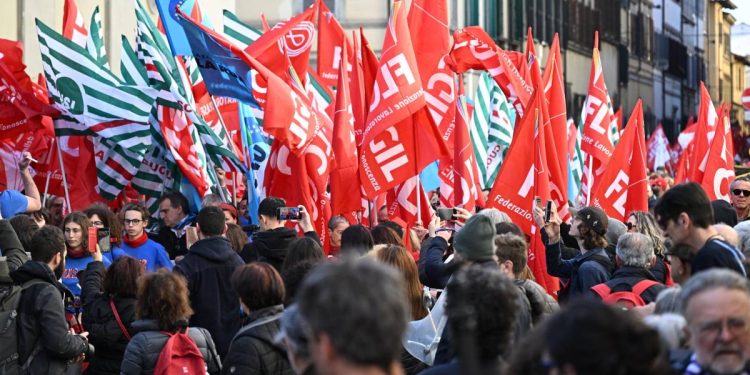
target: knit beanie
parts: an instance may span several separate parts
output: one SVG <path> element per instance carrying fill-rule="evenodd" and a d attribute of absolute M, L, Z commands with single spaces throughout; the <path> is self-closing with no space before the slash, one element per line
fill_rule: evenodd
<path fill-rule="evenodd" d="M 466 223 L 461 230 L 456 233 L 453 246 L 456 252 L 463 258 L 470 261 L 483 261 L 492 260 L 495 252 L 494 239 L 496 232 L 491 219 L 486 216 L 480 215 L 473 215 Z"/>

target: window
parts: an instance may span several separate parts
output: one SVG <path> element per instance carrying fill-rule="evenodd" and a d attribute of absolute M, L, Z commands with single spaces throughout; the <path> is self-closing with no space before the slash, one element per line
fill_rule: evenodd
<path fill-rule="evenodd" d="M 479 25 L 479 0 L 467 0 L 465 3 L 465 25 L 468 26 Z"/>
<path fill-rule="evenodd" d="M 484 28 L 488 34 L 496 41 L 502 40 L 502 11 L 500 10 L 502 5 L 502 0 L 484 0 Z"/>

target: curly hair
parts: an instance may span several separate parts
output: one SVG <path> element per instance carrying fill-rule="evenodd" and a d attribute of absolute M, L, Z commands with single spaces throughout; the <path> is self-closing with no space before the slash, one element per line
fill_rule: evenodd
<path fill-rule="evenodd" d="M 99 202 L 95 202 L 83 211 L 89 219 L 93 216 L 96 215 L 102 220 L 104 227 L 109 228 L 111 237 L 114 241 L 115 246 L 120 246 L 122 242 L 123 232 L 124 228 L 121 219 L 105 204 Z M 146 214 L 142 217 L 146 220 L 148 219 L 148 213 L 146 210 Z"/>
<path fill-rule="evenodd" d="M 411 314 L 412 320 L 418 320 L 424 318 L 428 313 L 423 300 L 423 287 L 419 280 L 417 267 L 413 258 L 404 247 L 396 245 L 389 245 L 378 249 L 373 254 L 378 261 L 393 267 L 402 274 L 405 282 L 407 296 L 411 309 Z"/>
<path fill-rule="evenodd" d="M 649 212 L 639 211 L 635 211 L 630 214 L 636 220 L 635 230 L 650 237 L 654 245 L 654 254 L 657 256 L 662 257 L 666 251 L 664 240 L 658 227 L 655 218 Z"/>
<path fill-rule="evenodd" d="M 139 279 L 136 306 L 136 318 L 141 319 L 155 319 L 160 330 L 173 331 L 177 328 L 179 322 L 187 321 L 193 314 L 190 303 L 186 279 L 182 276 L 168 271 L 162 268 L 155 272 L 147 274 Z"/>
<path fill-rule="evenodd" d="M 588 250 L 599 248 L 606 248 L 609 243 L 606 236 L 597 234 L 595 231 L 582 222 L 578 227 L 581 239 L 583 240 L 583 247 Z"/>
<path fill-rule="evenodd" d="M 103 289 L 106 294 L 112 296 L 117 296 L 130 297 L 134 296 L 138 286 L 138 280 L 144 273 L 144 268 L 138 260 L 129 256 L 121 256 L 114 261 L 107 270 L 103 282 Z"/>

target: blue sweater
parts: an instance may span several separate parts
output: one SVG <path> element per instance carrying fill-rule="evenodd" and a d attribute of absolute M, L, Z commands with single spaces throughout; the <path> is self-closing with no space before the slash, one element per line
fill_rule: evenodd
<path fill-rule="evenodd" d="M 146 272 L 152 272 L 160 268 L 166 268 L 171 271 L 173 267 L 173 265 L 164 247 L 155 241 L 148 239 L 143 245 L 134 248 L 129 246 L 124 241 L 122 244 L 122 249 L 125 254 L 141 261 L 141 263 L 145 265 Z"/>
<path fill-rule="evenodd" d="M 65 269 L 62 275 L 61 280 L 62 284 L 69 289 L 78 301 L 81 293 L 81 289 L 78 276 L 78 273 L 85 270 L 88 264 L 93 261 L 92 255 L 87 255 L 80 258 L 76 258 L 66 257 L 65 264 Z M 102 261 L 103 261 L 105 267 L 110 267 L 111 262 L 107 257 L 103 257 Z"/>

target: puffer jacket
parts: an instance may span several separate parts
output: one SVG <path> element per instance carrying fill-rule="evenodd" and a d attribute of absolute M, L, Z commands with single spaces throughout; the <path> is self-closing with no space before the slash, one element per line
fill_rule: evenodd
<path fill-rule="evenodd" d="M 546 317 L 560 309 L 557 301 L 545 291 L 543 287 L 537 283 L 531 280 L 514 280 L 515 285 L 519 288 L 524 296 L 528 299 L 530 307 L 531 318 L 534 326 Z"/>
<path fill-rule="evenodd" d="M 64 304 L 65 288 L 61 285 L 48 265 L 37 261 L 28 261 L 10 275 L 17 284 L 21 284 L 35 280 L 38 284 L 30 285 L 22 294 L 19 301 L 18 316 L 18 341 L 19 363 L 24 363 L 33 355 L 29 368 L 29 374 L 65 374 L 72 365 L 71 361 L 85 352 L 88 344 L 82 336 L 71 334 L 65 315 Z"/>
<path fill-rule="evenodd" d="M 88 373 L 93 374 L 119 374 L 124 352 L 128 344 L 128 340 L 116 320 L 110 304 L 110 298 L 101 291 L 105 269 L 103 262 L 95 261 L 88 264 L 82 280 L 82 292 L 81 296 L 83 307 L 82 321 L 89 334 L 88 338 L 96 350 L 95 355 L 91 358 Z M 135 311 L 136 297 L 132 296 L 118 296 L 113 299 L 116 309 L 126 330 L 135 319 Z"/>
<path fill-rule="evenodd" d="M 131 330 L 134 334 L 125 351 L 121 367 L 120 374 L 125 375 L 134 375 L 138 374 L 147 375 L 153 374 L 159 356 L 169 336 L 161 332 L 155 320 L 137 320 L 131 324 Z M 219 374 L 221 370 L 221 362 L 210 334 L 206 329 L 191 327 L 188 333 L 200 351 L 206 363 L 209 374 Z M 186 321 L 181 326 L 186 326 Z"/>
<path fill-rule="evenodd" d="M 225 359 L 222 374 L 286 375 L 293 375 L 294 372 L 287 357 L 285 349 L 274 342 L 274 338 L 280 329 L 279 319 L 283 311 L 283 305 L 276 305 L 252 312 L 248 318 L 249 324 L 242 328 L 233 339 L 228 353 Z"/>

